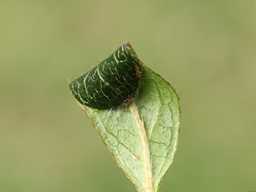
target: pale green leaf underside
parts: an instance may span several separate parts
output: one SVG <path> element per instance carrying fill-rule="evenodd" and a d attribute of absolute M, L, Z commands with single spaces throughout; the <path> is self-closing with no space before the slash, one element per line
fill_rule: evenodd
<path fill-rule="evenodd" d="M 179 127 L 180 119 L 180 111 L 178 97 L 173 88 L 162 78 L 147 67 L 143 65 L 145 72 L 140 88 L 134 101 L 127 107 L 114 110 L 99 110 L 80 105 L 86 112 L 89 116 L 103 141 L 108 147 L 117 163 L 124 171 L 128 177 L 135 185 L 139 192 L 157 192 L 161 181 L 173 161 L 178 142 Z"/>

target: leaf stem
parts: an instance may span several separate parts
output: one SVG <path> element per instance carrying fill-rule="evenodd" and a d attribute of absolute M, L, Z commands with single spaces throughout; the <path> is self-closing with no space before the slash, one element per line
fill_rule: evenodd
<path fill-rule="evenodd" d="M 139 115 L 137 107 L 135 104 L 135 102 L 133 102 L 130 104 L 130 108 L 132 112 L 137 119 L 138 124 L 139 122 L 140 134 L 142 142 L 143 152 L 143 157 L 141 158 L 145 159 L 142 161 L 145 162 L 144 165 L 144 171 L 145 176 L 144 185 L 144 191 L 142 192 L 153 192 L 153 187 L 152 170 L 152 166 L 151 162 L 149 145 L 148 141 L 144 124 Z"/>

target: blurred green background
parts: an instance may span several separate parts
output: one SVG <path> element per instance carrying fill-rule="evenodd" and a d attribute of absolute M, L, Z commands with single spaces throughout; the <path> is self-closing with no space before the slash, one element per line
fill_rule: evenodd
<path fill-rule="evenodd" d="M 70 1 L 35 1 L 31 0 L 19 1 L 1 0 L 0 7 L 0 167 L 0 191 L 7 192 L 84 191 L 99 192 L 124 192 L 137 191 L 114 161 L 85 114 L 77 105 L 68 88 L 68 79 L 72 80 L 91 69 L 119 47 L 125 40 L 129 40 L 141 60 L 149 67 L 162 76 L 174 86 L 180 97 L 182 115 L 180 141 L 174 163 L 162 182 L 161 192 L 177 191 L 182 192 L 191 191 L 195 192 L 202 191 L 212 192 L 221 191 L 256 191 L 256 18 L 256 0 L 242 1 L 166 1 L 119 1 L 115 0 L 95 1 L 78 0 Z"/>

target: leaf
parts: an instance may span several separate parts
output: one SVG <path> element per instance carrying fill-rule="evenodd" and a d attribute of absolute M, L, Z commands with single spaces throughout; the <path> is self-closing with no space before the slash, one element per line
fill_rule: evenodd
<path fill-rule="evenodd" d="M 177 148 L 179 131 L 180 117 L 180 110 L 178 97 L 171 85 L 162 78 L 147 67 L 142 64 L 144 71 L 144 75 L 139 89 L 134 100 L 127 107 L 107 110 L 101 110 L 88 107 L 78 102 L 81 108 L 86 112 L 103 141 L 107 146 L 118 165 L 123 169 L 127 176 L 134 184 L 139 192 L 158 192 L 161 181 L 171 165 Z"/>

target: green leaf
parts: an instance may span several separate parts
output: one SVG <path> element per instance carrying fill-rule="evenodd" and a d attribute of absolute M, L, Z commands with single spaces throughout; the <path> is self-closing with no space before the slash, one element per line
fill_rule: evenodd
<path fill-rule="evenodd" d="M 178 97 L 171 85 L 162 78 L 147 67 L 142 64 L 144 72 L 140 87 L 135 97 L 130 104 L 126 107 L 116 109 L 102 110 L 91 108 L 78 102 L 80 106 L 88 115 L 102 140 L 107 146 L 118 165 L 123 169 L 127 176 L 134 184 L 139 192 L 157 192 L 159 188 L 161 181 L 171 165 L 177 148 L 179 131 L 180 117 L 180 110 Z"/>

